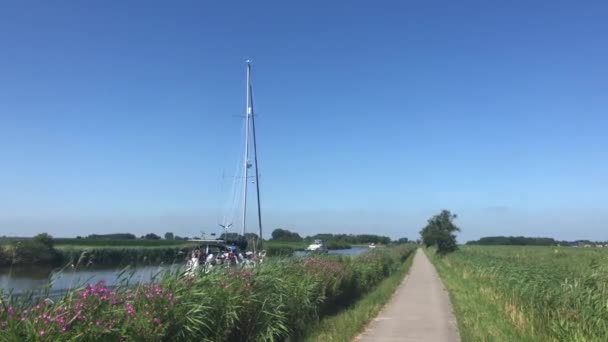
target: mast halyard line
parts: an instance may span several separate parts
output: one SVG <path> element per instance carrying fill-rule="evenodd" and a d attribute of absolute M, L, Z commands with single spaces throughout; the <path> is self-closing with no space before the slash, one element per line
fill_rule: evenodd
<path fill-rule="evenodd" d="M 249 163 L 249 128 L 250 124 L 249 122 L 251 110 L 250 103 L 250 63 L 251 62 L 247 61 L 246 86 L 246 104 L 245 127 L 245 154 L 244 158 L 243 195 L 243 203 L 242 220 L 242 224 L 241 235 L 245 236 L 246 226 L 247 195 L 247 183 Z"/>
<path fill-rule="evenodd" d="M 252 131 L 253 143 L 254 161 L 255 171 L 256 193 L 257 198 L 258 220 L 258 229 L 260 245 L 260 248 L 262 248 L 263 241 L 262 232 L 262 220 L 261 211 L 260 196 L 259 175 L 258 162 L 256 137 L 255 122 L 254 104 L 252 86 L 251 82 L 251 78 L 249 77 L 249 82 L 248 86 L 249 92 L 249 99 L 251 111 L 251 117 Z M 252 64 L 248 63 L 248 69 L 250 73 L 251 65 Z"/>

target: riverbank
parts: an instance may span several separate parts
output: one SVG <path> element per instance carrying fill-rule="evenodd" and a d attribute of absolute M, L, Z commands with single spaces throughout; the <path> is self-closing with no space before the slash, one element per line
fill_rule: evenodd
<path fill-rule="evenodd" d="M 86 246 L 63 246 L 52 248 L 47 248 L 35 244 L 5 248 L 0 254 L 0 267 L 37 265 L 46 265 L 58 267 L 65 266 L 77 267 L 100 266 L 152 265 L 167 264 L 184 261 L 194 245 L 187 245 L 180 247 L 169 247 L 165 246 L 151 247 L 109 246 L 90 247 Z"/>
<path fill-rule="evenodd" d="M 184 260 L 187 254 L 197 243 L 180 240 L 166 240 L 118 239 L 114 240 L 104 239 L 54 239 L 47 235 L 42 234 L 36 237 L 28 239 L 4 239 L 0 241 L 0 267 L 5 267 L 13 265 L 47 265 L 60 266 L 71 265 L 75 266 L 92 265 L 100 266 L 121 265 L 171 263 Z"/>
<path fill-rule="evenodd" d="M 51 296 L 56 297 L 67 291 L 77 288 L 87 283 L 95 283 L 102 280 L 106 282 L 106 285 L 111 287 L 127 282 L 133 285 L 152 281 L 168 271 L 177 273 L 185 267 L 185 263 L 178 262 L 173 264 L 169 263 L 159 264 L 140 264 L 125 266 L 88 264 L 75 267 L 68 265 L 59 266 L 47 265 L 15 265 L 8 267 L 0 268 L 0 290 L 20 295 L 31 293 L 38 295 L 47 291 Z M 329 251 L 328 256 L 337 256 L 352 257 L 368 251 L 368 247 L 362 248 L 355 247 L 351 249 Z M 305 252 L 296 251 L 293 256 L 300 257 L 308 256 Z M 271 260 L 278 257 L 271 257 L 266 260 Z"/>
<path fill-rule="evenodd" d="M 316 324 L 310 327 L 304 338 L 304 341 L 341 341 L 345 342 L 352 341 L 355 336 L 364 330 L 370 321 L 375 318 L 385 305 L 391 298 L 411 268 L 413 256 L 407 258 L 406 262 L 397 267 L 391 275 L 382 281 L 370 292 L 343 310 L 333 315 L 325 317 Z"/>
<path fill-rule="evenodd" d="M 0 243 L 0 267 L 7 267 L 11 265 L 52 265 L 58 267 L 67 265 L 76 267 L 85 266 L 115 266 L 138 265 L 154 265 L 178 263 L 182 263 L 197 243 L 192 241 L 174 240 L 139 240 L 127 239 L 121 240 L 85 239 L 55 239 L 52 243 L 46 244 L 30 239 L 24 240 L 8 240 Z M 309 243 L 302 241 L 280 241 L 268 240 L 263 243 L 268 256 L 291 256 L 297 251 L 304 251 Z M 351 245 L 330 241 L 327 246 L 331 250 L 350 249 Z"/>
<path fill-rule="evenodd" d="M 413 248 L 408 245 L 371 251 L 352 258 L 324 256 L 305 259 L 276 259 L 252 269 L 234 270 L 221 270 L 188 278 L 167 275 L 155 285 L 141 285 L 136 288 L 120 287 L 110 290 L 102 284 L 73 292 L 53 302 L 33 302 L 5 299 L 0 308 L 0 334 L 8 340 L 69 340 L 81 335 L 93 340 L 210 340 L 223 341 L 238 340 L 299 339 L 307 328 L 322 316 L 352 304 L 352 298 L 359 298 L 397 270 L 409 257 Z"/>

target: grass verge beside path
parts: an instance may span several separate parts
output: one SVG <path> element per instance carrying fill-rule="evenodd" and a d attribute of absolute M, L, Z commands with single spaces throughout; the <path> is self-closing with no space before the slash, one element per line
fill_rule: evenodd
<path fill-rule="evenodd" d="M 351 341 L 357 334 L 361 333 L 372 319 L 376 317 L 384 306 L 390 299 L 410 269 L 415 254 L 415 250 L 410 255 L 406 261 L 391 275 L 378 284 L 377 287 L 349 307 L 339 312 L 335 315 L 324 318 L 317 324 L 311 327 L 308 333 L 303 341 Z"/>
<path fill-rule="evenodd" d="M 452 261 L 450 255 L 443 257 L 436 254 L 435 249 L 426 249 L 427 254 L 438 271 L 444 285 L 448 290 L 458 323 L 458 328 L 462 341 L 539 341 L 538 336 L 532 338 L 529 333 L 521 330 L 514 324 L 512 318 L 505 310 L 504 305 L 495 291 L 483 283 L 473 279 L 467 270 L 456 267 Z"/>

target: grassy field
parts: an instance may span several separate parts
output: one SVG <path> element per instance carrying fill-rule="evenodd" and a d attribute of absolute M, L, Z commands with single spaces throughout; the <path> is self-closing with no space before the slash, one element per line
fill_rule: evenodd
<path fill-rule="evenodd" d="M 307 243 L 303 241 L 281 241 L 268 240 L 264 241 L 265 248 L 272 247 L 288 247 L 293 249 L 294 250 L 305 250 L 309 243 Z"/>
<path fill-rule="evenodd" d="M 115 240 L 97 239 L 75 239 L 59 238 L 55 240 L 55 247 L 59 248 L 78 247 L 76 248 L 91 247 L 123 247 L 178 247 L 192 245 L 192 243 L 184 240 L 158 240 L 136 239 Z"/>
<path fill-rule="evenodd" d="M 112 244 L 106 242 L 106 245 L 90 245 L 86 244 L 80 245 L 65 245 L 61 244 L 55 245 L 55 248 L 59 250 L 70 250 L 99 249 L 168 249 L 195 246 L 196 243 L 183 242 L 179 244 L 163 245 L 165 244 L 157 245 L 146 245 L 142 246 L 134 245 L 130 245 Z"/>
<path fill-rule="evenodd" d="M 157 240 L 135 239 L 126 239 L 122 240 L 112 239 L 113 240 L 105 239 L 86 239 L 64 238 L 56 238 L 54 241 L 55 247 L 65 248 L 70 246 L 85 247 L 99 247 L 116 246 L 127 247 L 125 246 L 134 247 L 157 247 L 161 246 L 165 247 L 182 246 L 189 243 L 188 241 L 180 240 Z M 32 239 L 6 238 L 0 238 L 0 245 L 4 245 L 13 244 L 20 241 L 28 241 Z"/>
<path fill-rule="evenodd" d="M 463 246 L 460 250 L 441 259 L 432 252 L 429 253 L 450 293 L 459 324 L 459 329 L 463 341 L 608 341 L 608 250 L 561 247 Z"/>
<path fill-rule="evenodd" d="M 31 239 L 2 239 L 0 243 L 0 266 L 7 266 L 11 265 L 50 264 L 61 266 L 66 264 L 81 265 L 114 265 L 121 266 L 129 264 L 155 264 L 181 262 L 185 259 L 188 252 L 196 244 L 188 241 L 160 240 L 112 240 L 90 239 L 56 239 L 55 244 L 51 247 L 40 244 Z"/>

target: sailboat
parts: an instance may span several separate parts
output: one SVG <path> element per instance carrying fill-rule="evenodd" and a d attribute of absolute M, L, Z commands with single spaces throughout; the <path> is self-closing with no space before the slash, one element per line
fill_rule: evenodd
<path fill-rule="evenodd" d="M 247 219 L 247 197 L 249 173 L 249 169 L 253 167 L 256 189 L 258 229 L 259 245 L 260 249 L 263 243 L 262 234 L 262 219 L 260 197 L 259 174 L 259 168 L 257 152 L 257 145 L 255 125 L 255 118 L 253 94 L 253 88 L 251 78 L 251 60 L 246 60 L 246 99 L 245 132 L 244 160 L 243 189 L 242 224 L 241 236 L 244 236 L 246 232 Z M 250 143 L 252 143 L 253 151 L 253 164 L 250 158 Z"/>
<path fill-rule="evenodd" d="M 240 195 L 240 234 L 243 239 L 247 231 L 247 218 L 248 194 L 249 190 L 248 184 L 250 179 L 254 183 L 257 203 L 257 230 L 258 240 L 254 241 L 253 252 L 248 252 L 244 254 L 235 246 L 229 246 L 228 241 L 218 240 L 194 240 L 200 242 L 199 248 L 195 249 L 187 263 L 186 274 L 192 274 L 202 266 L 207 271 L 219 262 L 223 264 L 226 259 L 229 263 L 244 264 L 244 265 L 262 261 L 264 256 L 262 233 L 263 233 L 259 178 L 259 166 L 257 152 L 257 144 L 255 124 L 255 117 L 252 80 L 252 69 L 251 60 L 246 60 L 246 101 L 244 121 L 244 155 L 236 169 L 242 173 L 234 178 L 236 186 L 238 180 L 242 181 L 239 197 Z M 228 237 L 228 228 L 234 224 L 228 221 L 232 217 L 224 216 L 224 222 L 219 226 L 223 228 L 224 237 Z M 239 201 L 238 196 L 235 196 L 235 202 Z"/>

